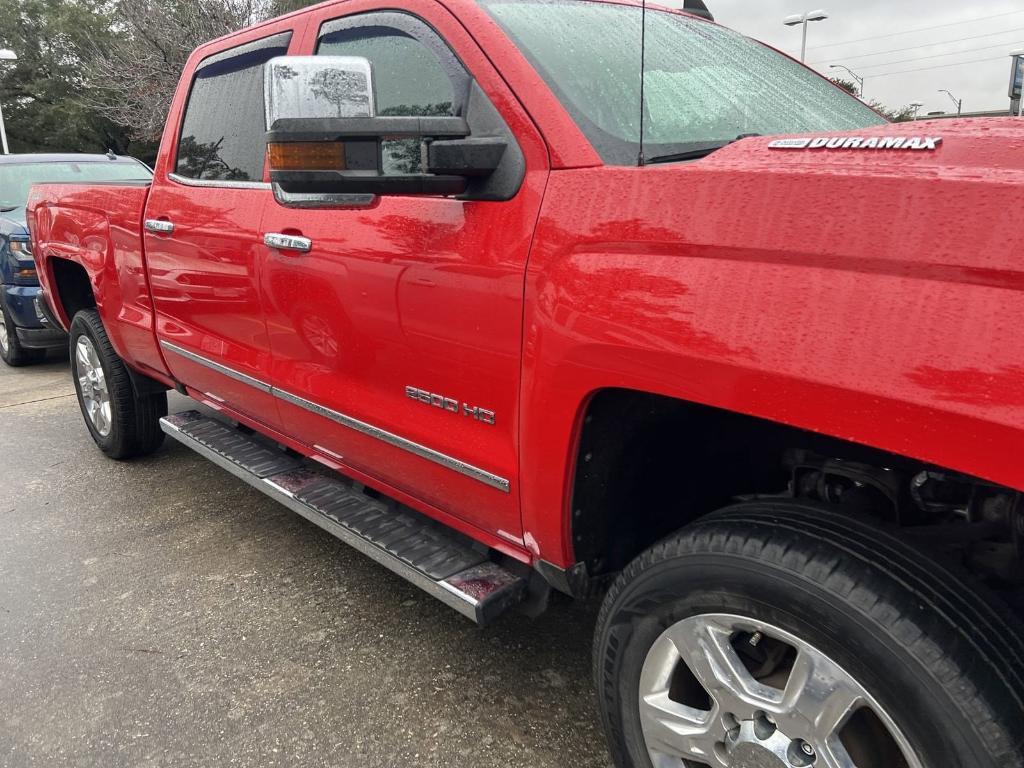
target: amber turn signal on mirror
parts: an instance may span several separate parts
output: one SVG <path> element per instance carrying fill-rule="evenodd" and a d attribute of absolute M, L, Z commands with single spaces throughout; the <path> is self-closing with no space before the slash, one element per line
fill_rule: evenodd
<path fill-rule="evenodd" d="M 344 142 L 317 142 L 273 142 L 268 144 L 268 158 L 270 171 L 302 171 L 343 170 L 347 169 L 345 146 Z"/>

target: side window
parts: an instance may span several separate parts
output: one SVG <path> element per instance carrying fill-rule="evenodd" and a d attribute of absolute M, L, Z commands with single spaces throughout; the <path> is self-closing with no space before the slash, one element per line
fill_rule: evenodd
<path fill-rule="evenodd" d="M 180 132 L 175 171 L 180 176 L 192 179 L 234 181 L 262 181 L 265 148 L 263 138 L 265 126 L 263 64 L 274 57 L 286 54 L 292 33 L 286 32 L 211 56 L 201 62 L 195 73 Z"/>
<path fill-rule="evenodd" d="M 376 92 L 376 114 L 380 116 L 439 116 L 464 114 L 469 85 L 469 76 L 452 51 L 431 28 L 421 21 L 407 14 L 396 12 L 377 12 L 338 19 L 323 25 L 317 49 L 318 55 L 343 55 L 364 57 L 371 62 Z"/>

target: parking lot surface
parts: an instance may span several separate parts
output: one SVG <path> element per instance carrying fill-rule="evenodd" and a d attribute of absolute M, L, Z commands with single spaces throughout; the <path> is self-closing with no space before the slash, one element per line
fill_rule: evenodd
<path fill-rule="evenodd" d="M 596 607 L 563 602 L 535 621 L 515 616 L 483 630 L 190 451 L 170 441 L 152 458 L 128 463 L 110 462 L 95 449 L 81 421 L 65 362 L 0 370 L 0 766 L 54 766 L 608 766 L 590 681 L 589 652 Z M 191 401 L 172 394 L 171 411 L 192 408 Z"/>

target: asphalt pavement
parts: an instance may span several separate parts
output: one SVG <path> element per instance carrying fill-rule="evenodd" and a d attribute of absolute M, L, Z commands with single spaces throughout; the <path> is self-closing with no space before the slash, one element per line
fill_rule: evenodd
<path fill-rule="evenodd" d="M 125 463 L 108 460 L 94 447 L 81 420 L 65 361 L 19 369 L 0 366 L 0 766 L 176 766 L 457 766 L 608 767 L 590 679 L 590 642 L 597 606 L 561 602 L 536 621 L 514 616 L 484 630 L 171 440 L 152 458 Z M 190 400 L 172 394 L 171 411 L 192 408 Z"/>

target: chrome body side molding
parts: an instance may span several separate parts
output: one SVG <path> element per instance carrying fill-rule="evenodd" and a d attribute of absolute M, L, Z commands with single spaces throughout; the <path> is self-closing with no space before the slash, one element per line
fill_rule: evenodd
<path fill-rule="evenodd" d="M 510 481 L 490 472 L 343 413 L 326 407 L 271 385 L 256 378 L 240 372 L 185 349 L 169 341 L 159 340 L 162 347 L 184 358 L 267 393 L 279 399 L 333 421 L 346 427 L 401 449 L 506 493 L 510 492 Z"/>

